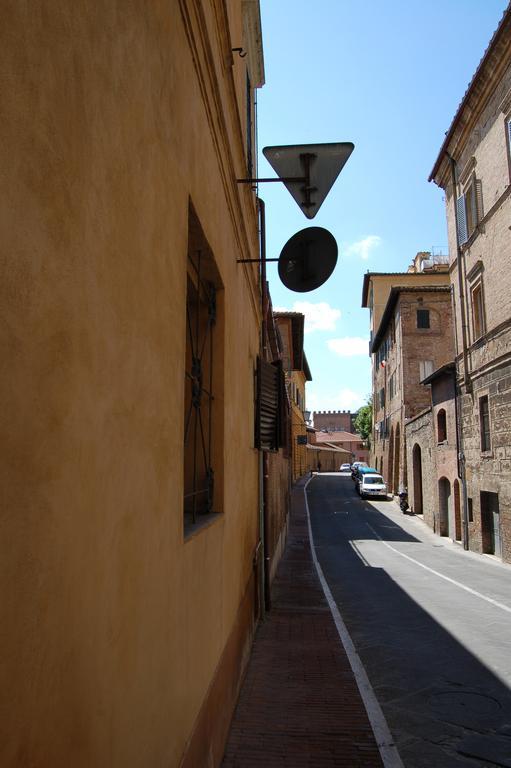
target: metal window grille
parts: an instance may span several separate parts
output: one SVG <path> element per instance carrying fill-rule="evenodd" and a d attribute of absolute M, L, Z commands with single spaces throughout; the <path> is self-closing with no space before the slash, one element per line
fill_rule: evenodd
<path fill-rule="evenodd" d="M 199 515 L 213 512 L 214 473 L 212 465 L 212 418 L 214 397 L 213 392 L 213 337 L 216 318 L 216 291 L 214 285 L 203 278 L 201 253 L 198 252 L 195 259 L 189 257 L 189 268 L 186 315 L 185 417 L 184 440 L 184 503 L 185 523 L 195 523 Z"/>

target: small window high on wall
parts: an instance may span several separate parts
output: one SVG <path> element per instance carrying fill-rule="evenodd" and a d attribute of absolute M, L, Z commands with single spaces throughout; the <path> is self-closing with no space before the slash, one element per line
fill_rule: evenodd
<path fill-rule="evenodd" d="M 447 440 L 447 430 L 446 411 L 443 409 L 439 409 L 437 416 L 437 440 L 439 444 Z"/>
<path fill-rule="evenodd" d="M 489 409 L 489 400 L 487 395 L 479 398 L 480 435 L 481 445 L 481 451 L 486 452 L 491 450 L 491 429 Z"/>
<path fill-rule="evenodd" d="M 430 315 L 429 310 L 425 309 L 417 309 L 417 329 L 430 329 Z"/>

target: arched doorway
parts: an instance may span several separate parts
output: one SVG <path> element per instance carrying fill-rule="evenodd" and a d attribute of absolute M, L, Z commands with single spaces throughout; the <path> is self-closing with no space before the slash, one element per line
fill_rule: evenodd
<path fill-rule="evenodd" d="M 394 444 L 394 461 L 393 484 L 393 491 L 396 495 L 399 491 L 399 481 L 400 459 L 400 427 L 399 422 L 396 427 L 395 439 Z"/>
<path fill-rule="evenodd" d="M 460 498 L 460 487 L 458 479 L 455 479 L 453 484 L 454 500 L 454 519 L 455 537 L 458 542 L 462 539 L 461 511 Z"/>
<path fill-rule="evenodd" d="M 387 481 L 390 491 L 392 492 L 393 467 L 394 447 L 394 439 L 393 426 L 391 429 L 388 446 L 389 446 L 388 459 L 388 474 Z"/>
<path fill-rule="evenodd" d="M 442 536 L 449 536 L 449 511 L 451 492 L 451 488 L 449 480 L 443 476 L 439 481 L 438 485 L 439 493 L 439 534 Z"/>
<path fill-rule="evenodd" d="M 423 514 L 423 500 L 422 477 L 422 468 L 421 449 L 419 445 L 415 444 L 412 452 L 413 472 L 413 512 L 416 514 Z"/>

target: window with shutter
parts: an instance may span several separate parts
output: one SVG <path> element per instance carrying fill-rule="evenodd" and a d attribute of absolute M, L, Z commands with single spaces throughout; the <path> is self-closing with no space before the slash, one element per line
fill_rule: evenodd
<path fill-rule="evenodd" d="M 432 373 L 433 373 L 434 367 L 433 361 L 429 360 L 419 361 L 419 381 L 422 381 Z"/>
<path fill-rule="evenodd" d="M 465 202 L 466 226 L 467 240 L 473 234 L 481 217 L 480 214 L 480 210 L 482 210 L 482 195 L 481 182 L 473 177 L 465 191 Z"/>
<path fill-rule="evenodd" d="M 282 390 L 279 366 L 258 358 L 256 379 L 257 385 L 255 444 L 258 449 L 272 451 L 278 450 L 282 435 L 280 420 L 282 409 L 280 399 Z"/>
<path fill-rule="evenodd" d="M 475 341 L 485 333 L 485 316 L 483 294 L 482 279 L 477 284 L 472 287 L 471 292 L 472 314 L 473 337 Z"/>
<path fill-rule="evenodd" d="M 462 195 L 456 199 L 457 224 L 458 226 L 458 241 L 460 245 L 463 245 L 468 239 L 467 221 L 466 212 L 466 206 L 465 197 L 466 196 Z"/>

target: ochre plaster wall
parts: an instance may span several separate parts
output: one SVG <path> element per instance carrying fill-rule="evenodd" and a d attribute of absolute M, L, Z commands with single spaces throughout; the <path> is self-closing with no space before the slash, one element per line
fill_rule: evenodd
<path fill-rule="evenodd" d="M 255 205 L 250 190 L 236 188 L 235 177 L 244 171 L 244 147 L 225 35 L 209 4 L 201 14 L 194 3 L 99 0 L 93 3 L 3 3 L 1 15 L 2 141 L 0 146 L 2 358 L 0 436 L 1 508 L 0 765 L 86 768 L 179 765 L 218 666 L 235 628 L 245 654 L 254 618 L 245 606 L 252 578 L 252 559 L 257 540 L 258 458 L 253 446 L 253 369 L 258 347 L 257 285 L 253 269 L 236 265 L 237 256 L 257 257 Z M 185 542 L 182 515 L 182 467 L 186 273 L 189 199 L 193 202 L 224 283 L 225 468 L 223 513 L 207 528 Z M 241 38 L 240 4 L 229 3 L 233 41 Z M 224 684 L 235 697 L 238 668 Z"/>

